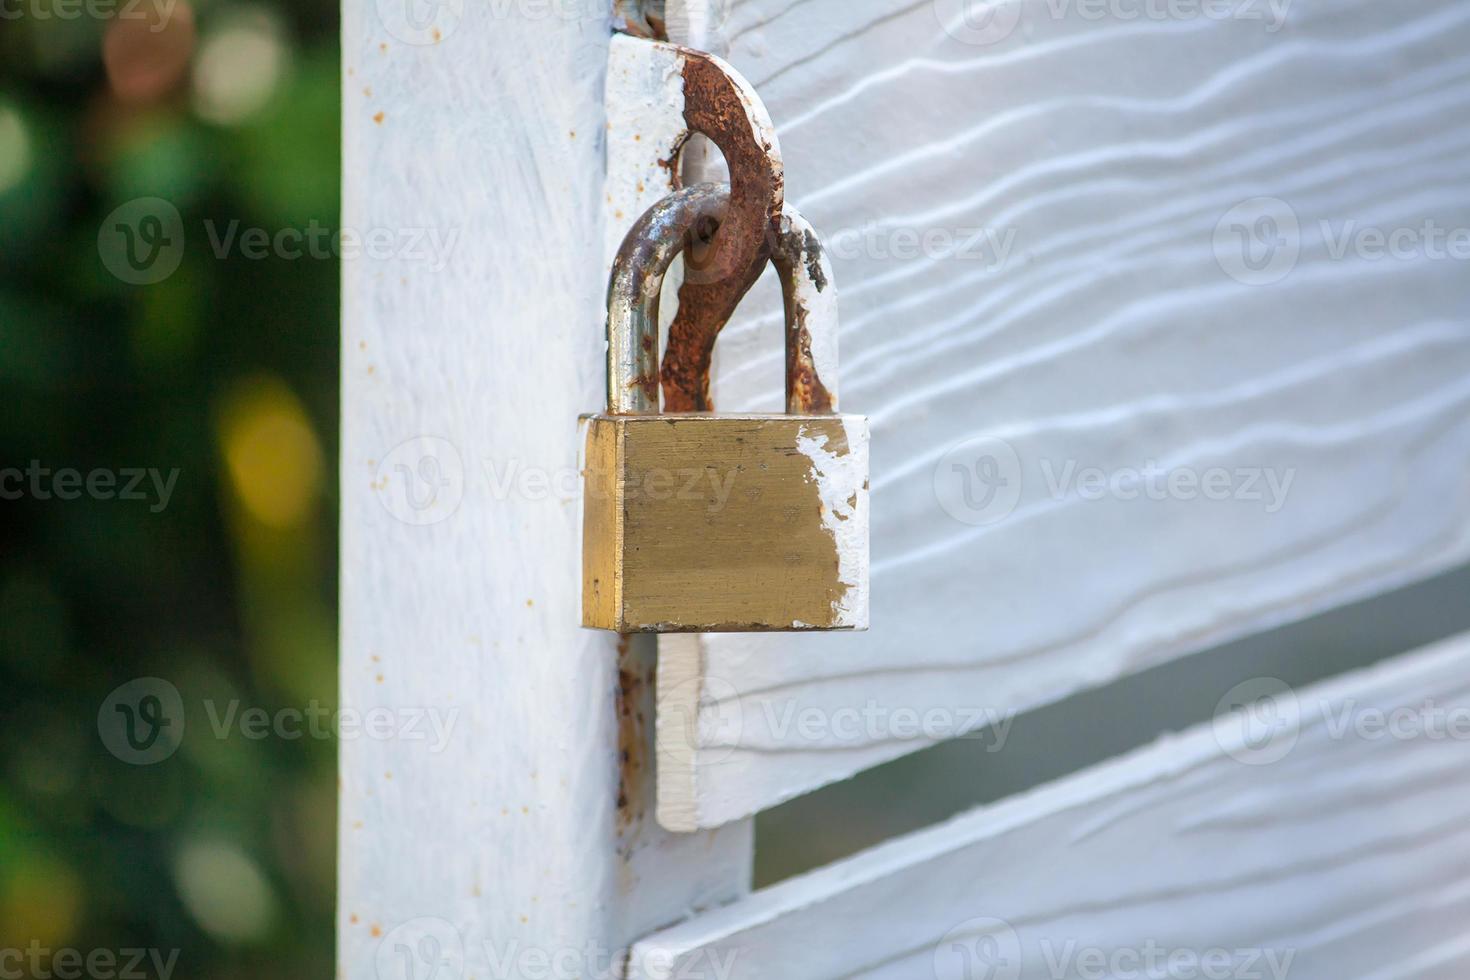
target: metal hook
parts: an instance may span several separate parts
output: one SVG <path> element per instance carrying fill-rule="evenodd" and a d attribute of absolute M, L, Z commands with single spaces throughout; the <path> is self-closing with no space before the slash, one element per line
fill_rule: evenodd
<path fill-rule="evenodd" d="M 684 249 L 692 230 L 702 221 L 720 222 L 729 209 L 729 185 L 707 183 L 684 188 L 654 204 L 630 229 L 614 262 L 607 299 L 608 377 L 608 411 L 613 414 L 645 414 L 659 411 L 655 374 L 660 298 L 663 277 L 674 258 Z M 770 258 L 780 274 L 786 318 L 786 412 L 793 414 L 832 414 L 837 412 L 837 303 L 831 268 L 813 228 L 790 204 L 785 206 Z M 822 324 L 824 328 L 813 332 L 808 323 Z"/>
<path fill-rule="evenodd" d="M 712 251 L 694 275 L 687 275 L 679 291 L 679 309 L 670 329 L 661 371 L 665 411 L 710 411 L 709 372 L 714 343 L 723 327 L 762 271 L 770 255 L 772 240 L 779 234 L 784 196 L 784 172 L 774 127 L 760 99 L 748 82 L 723 60 L 708 53 L 678 47 L 682 62 L 686 122 L 690 130 L 707 135 L 721 150 L 730 174 L 729 203 L 711 246 Z"/>

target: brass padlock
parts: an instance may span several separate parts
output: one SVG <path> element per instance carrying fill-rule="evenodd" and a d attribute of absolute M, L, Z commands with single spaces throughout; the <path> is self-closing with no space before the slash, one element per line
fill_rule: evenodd
<path fill-rule="evenodd" d="M 788 205 L 772 253 L 783 283 L 787 322 L 787 414 L 658 414 L 658 300 L 664 274 L 697 220 L 719 214 L 728 193 L 722 184 L 684 188 L 655 205 L 630 231 L 614 264 L 608 295 L 608 403 L 606 412 L 584 416 L 583 626 L 625 632 L 691 632 L 866 629 L 868 625 L 868 425 L 866 417 L 836 414 L 836 302 L 830 267 L 810 226 Z"/>

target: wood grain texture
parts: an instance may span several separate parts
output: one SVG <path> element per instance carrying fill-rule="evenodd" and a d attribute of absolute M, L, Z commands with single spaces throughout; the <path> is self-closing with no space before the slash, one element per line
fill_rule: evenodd
<path fill-rule="evenodd" d="M 711 636 L 696 660 L 670 668 L 705 690 L 695 744 L 659 756 L 689 760 L 677 784 L 695 787 L 693 802 L 671 825 L 716 826 L 972 727 L 1197 650 L 1425 577 L 1470 558 L 1470 282 L 1465 229 L 1470 226 L 1470 6 L 1450 0 L 1391 6 L 1369 0 L 1295 0 L 1278 23 L 1269 4 L 1240 4 L 1237 18 L 1083 15 L 1097 6 L 1038 0 L 1001 5 L 989 30 L 976 35 L 950 2 L 737 0 L 728 23 L 731 61 L 761 92 L 780 133 L 790 200 L 824 233 L 842 287 L 844 408 L 871 416 L 873 440 L 873 629 L 862 636 Z M 780 406 L 780 298 L 764 282 L 723 337 L 714 401 L 722 411 L 762 411 Z M 853 708 L 872 718 L 840 732 L 833 719 Z M 911 715 L 933 721 L 915 736 Z"/>
<path fill-rule="evenodd" d="M 743 893 L 749 876 L 750 825 L 682 838 L 663 833 L 652 818 L 653 645 L 579 629 L 578 415 L 604 406 L 604 296 L 612 254 L 605 244 L 604 89 L 609 29 L 605 14 L 583 21 L 539 14 L 535 5 L 436 5 L 432 30 L 403 19 L 413 5 L 352 0 L 344 5 L 344 228 L 454 233 L 455 246 L 441 269 L 400 257 L 343 261 L 341 692 L 347 710 L 432 712 L 449 727 L 440 752 L 423 739 L 360 737 L 341 742 L 339 976 L 356 980 L 533 975 L 549 962 L 566 975 L 605 976 L 631 938 Z"/>
<path fill-rule="evenodd" d="M 754 894 L 743 901 L 647 938 L 635 945 L 633 978 L 929 978 L 944 980 L 1173 976 L 1255 977 L 1456 978 L 1470 970 L 1470 945 L 1463 928 L 1470 902 L 1470 634 L 1360 673 L 1295 692 L 1263 680 L 1239 698 L 1227 695 L 1215 722 L 1000 804 L 983 808 Z M 1246 715 L 1231 709 L 1269 693 Z"/>

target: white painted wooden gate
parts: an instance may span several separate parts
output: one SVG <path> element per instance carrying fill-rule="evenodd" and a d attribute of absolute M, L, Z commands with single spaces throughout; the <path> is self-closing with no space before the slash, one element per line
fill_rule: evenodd
<path fill-rule="evenodd" d="M 1110 763 L 750 895 L 752 814 L 889 759 L 1156 665 L 1436 574 L 1470 559 L 1470 2 L 1331 0 L 737 0 L 728 8 L 668 4 L 671 37 L 728 56 L 762 96 L 780 135 L 789 197 L 825 234 L 842 299 L 844 403 L 873 421 L 873 629 L 858 636 L 727 635 L 627 642 L 580 629 L 576 416 L 603 401 L 602 298 L 612 247 L 663 186 L 657 161 L 678 122 L 664 79 L 616 79 L 643 40 L 611 36 L 606 4 L 520 0 L 347 0 L 344 9 L 344 221 L 349 227 L 457 230 L 458 247 L 442 272 L 364 261 L 343 268 L 342 693 L 345 705 L 454 708 L 457 724 L 443 753 L 409 740 L 353 740 L 342 745 L 340 975 L 350 980 L 544 976 L 985 978 L 1125 976 L 1462 977 L 1470 966 L 1470 634 L 1306 690 L 1261 680 L 1224 693 L 1215 720 Z M 760 411 L 780 405 L 779 299 L 762 283 L 720 342 L 719 406 Z"/>

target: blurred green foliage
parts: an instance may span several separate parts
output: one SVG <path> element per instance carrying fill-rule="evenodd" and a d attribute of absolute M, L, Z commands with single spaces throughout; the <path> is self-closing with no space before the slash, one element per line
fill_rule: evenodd
<path fill-rule="evenodd" d="M 335 500 L 338 274 L 333 258 L 216 254 L 209 227 L 337 228 L 339 77 L 335 2 L 300 0 L 274 7 L 235 0 L 148 0 L 131 8 L 49 0 L 0 0 L 0 335 L 0 467 L 179 473 L 170 497 L 135 500 L 37 493 L 10 481 L 0 530 L 0 949 L 178 949 L 174 977 L 318 979 L 333 975 L 335 744 L 327 739 L 215 737 L 215 717 L 238 708 L 332 707 L 335 699 Z M 163 678 L 181 693 L 187 724 L 179 751 L 156 765 L 130 765 L 99 738 L 99 715 L 110 692 L 138 677 Z M 104 261 L 105 218 L 137 198 L 160 198 L 179 211 L 183 235 L 177 270 L 148 285 L 122 281 Z"/>

